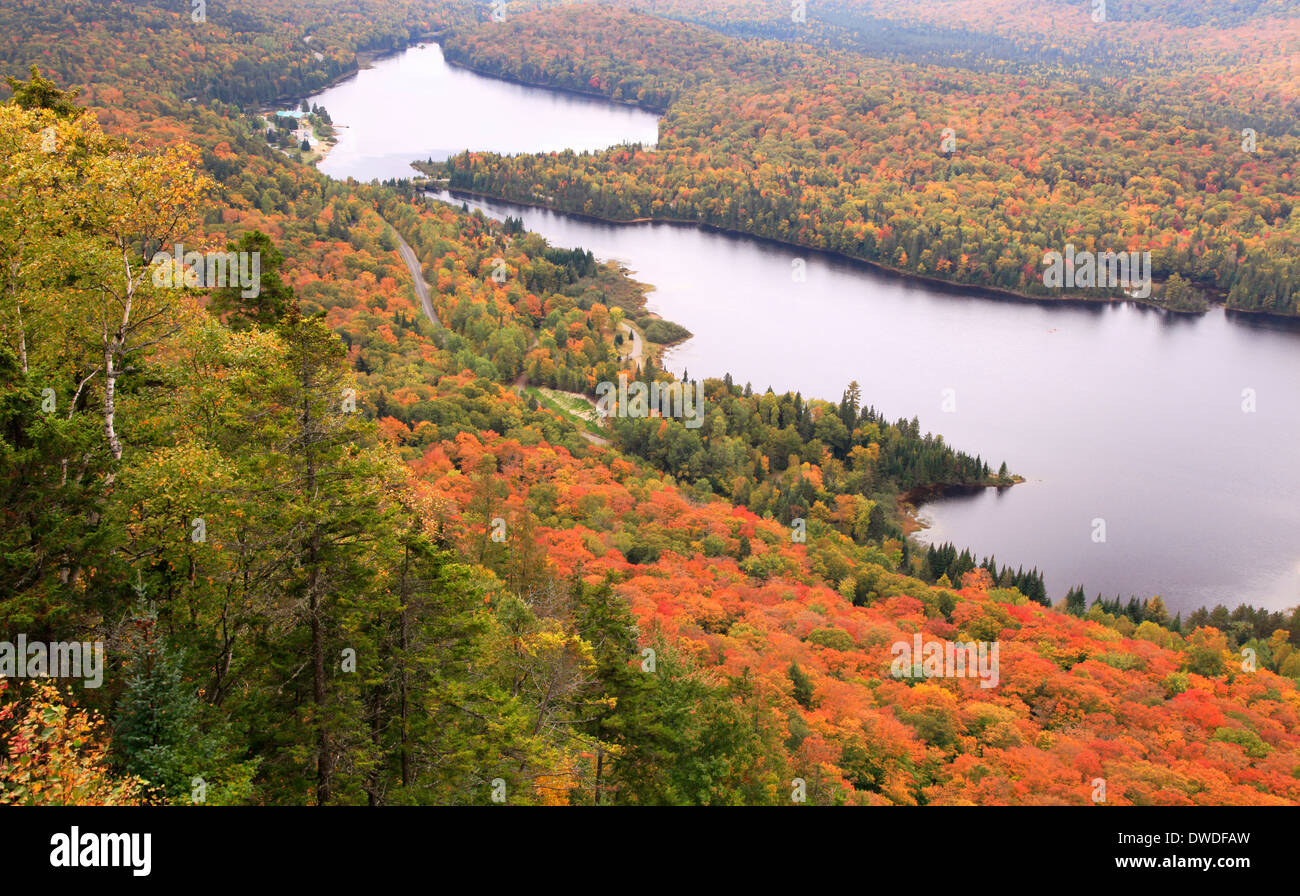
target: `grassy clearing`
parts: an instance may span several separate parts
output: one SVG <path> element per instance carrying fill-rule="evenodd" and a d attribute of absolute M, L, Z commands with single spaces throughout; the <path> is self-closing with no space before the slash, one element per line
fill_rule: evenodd
<path fill-rule="evenodd" d="M 536 399 L 540 405 L 560 414 L 582 430 L 599 433 L 600 419 L 594 403 L 586 396 L 575 393 L 563 392 L 542 387 L 528 386 L 526 393 Z"/>

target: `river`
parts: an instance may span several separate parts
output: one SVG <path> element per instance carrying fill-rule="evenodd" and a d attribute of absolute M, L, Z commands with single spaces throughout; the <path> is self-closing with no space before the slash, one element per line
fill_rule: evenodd
<path fill-rule="evenodd" d="M 669 368 L 698 378 L 729 373 L 739 382 L 837 400 L 850 380 L 861 383 L 865 399 L 892 418 L 918 416 L 923 427 L 996 467 L 1002 460 L 1028 481 L 1013 488 L 940 498 L 922 507 L 926 541 L 954 543 L 1007 564 L 1044 569 L 1053 597 L 1080 583 L 1090 595 L 1162 595 L 1172 612 L 1221 603 L 1286 608 L 1300 603 L 1300 405 L 1300 327 L 1222 311 L 1192 318 L 1129 304 L 1095 305 L 1023 302 L 934 287 L 849 261 L 742 237 L 671 224 L 612 225 L 510 204 L 469 200 L 496 218 L 511 214 L 558 246 L 579 246 L 624 263 L 653 288 L 650 307 L 696 334 L 669 354 Z M 409 176 L 411 159 L 440 158 L 467 148 L 503 152 L 581 150 L 656 139 L 655 116 L 622 106 L 497 81 L 447 66 L 435 44 L 389 58 L 314 98 L 346 130 L 321 167 L 330 176 L 364 179 Z"/>

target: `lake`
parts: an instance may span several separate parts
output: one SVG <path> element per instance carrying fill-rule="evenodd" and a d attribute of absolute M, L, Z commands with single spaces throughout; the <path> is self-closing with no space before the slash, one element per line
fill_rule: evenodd
<path fill-rule="evenodd" d="M 1162 595 L 1173 612 L 1217 603 L 1286 608 L 1300 603 L 1300 402 L 1300 327 L 1217 310 L 1192 318 L 1138 306 L 1020 302 L 909 280 L 853 262 L 744 237 L 667 224 L 612 225 L 515 205 L 455 198 L 498 218 L 511 214 L 558 246 L 579 246 L 620 261 L 653 287 L 649 307 L 696 334 L 669 354 L 669 368 L 699 378 L 730 372 L 739 383 L 837 400 L 851 379 L 861 383 L 864 399 L 892 418 L 913 417 L 955 446 L 1027 477 L 1021 486 L 935 500 L 922 507 L 926 542 L 951 542 L 1006 564 L 1044 569 L 1053 598 L 1079 583 L 1092 595 Z M 409 176 L 411 159 L 443 158 L 467 148 L 504 152 L 584 150 L 657 138 L 654 116 L 622 106 L 501 82 L 449 67 L 434 44 L 383 61 L 313 99 L 348 129 L 320 169 L 332 176 L 365 179 Z"/>
<path fill-rule="evenodd" d="M 439 162 L 467 149 L 512 153 L 602 149 L 625 142 L 655 145 L 658 139 L 658 116 L 629 106 L 488 79 L 447 64 L 437 44 L 428 44 L 376 61 L 372 67 L 310 99 L 327 109 L 338 131 L 338 142 L 318 168 L 332 178 L 366 180 L 412 177 L 411 161 L 431 159 Z"/>

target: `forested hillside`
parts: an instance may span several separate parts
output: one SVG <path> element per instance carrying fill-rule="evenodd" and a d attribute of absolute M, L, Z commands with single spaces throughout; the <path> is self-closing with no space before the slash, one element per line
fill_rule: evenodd
<path fill-rule="evenodd" d="M 789 5 L 756 0 L 612 0 L 621 7 L 702 25 L 734 36 L 768 38 L 853 50 L 877 57 L 1025 74 L 1044 74 L 1084 84 L 1118 99 L 1138 91 L 1158 94 L 1147 99 L 1230 124 L 1239 119 L 1267 121 L 1269 127 L 1294 132 L 1298 87 L 1292 59 L 1300 42 L 1300 8 L 1291 0 L 1253 0 L 1223 3 L 1206 0 L 835 0 Z"/>
<path fill-rule="evenodd" d="M 328 1 L 232 3 L 219 0 L 177 3 L 154 3 L 147 0 L 119 0 L 107 3 L 83 0 L 51 5 L 29 0 L 12 0 L 0 8 L 0 27 L 4 35 L 6 68 L 14 69 L 36 64 L 67 82 L 92 85 L 85 97 L 113 107 L 125 95 L 147 100 L 149 94 L 247 104 L 304 95 L 357 70 L 359 54 L 391 52 L 453 23 L 468 24 L 485 20 L 481 6 L 467 0 L 361 0 L 346 5 Z M 130 103 L 129 108 L 153 109 L 153 103 Z"/>
<path fill-rule="evenodd" d="M 471 52 L 485 6 L 374 0 L 363 7 L 255 1 L 195 39 L 189 18 L 142 3 L 71 4 L 51 13 L 0 0 L 0 64 L 13 76 L 0 112 L 0 509 L 0 641 L 103 641 L 107 654 L 102 688 L 16 677 L 0 679 L 0 804 L 194 803 L 197 781 L 212 804 L 785 804 L 798 778 L 813 804 L 1092 804 L 1101 777 L 1112 805 L 1300 802 L 1300 614 L 1222 613 L 1172 620 L 1159 598 L 1092 606 L 1080 592 L 1051 609 L 1039 575 L 946 547 L 921 552 L 905 538 L 898 504 L 908 490 L 946 484 L 1009 485 L 1014 470 L 877 412 L 855 383 L 836 402 L 744 387 L 710 370 L 701 427 L 663 418 L 615 420 L 596 437 L 514 388 L 520 381 L 586 395 L 618 375 L 668 382 L 662 369 L 621 361 L 619 322 L 638 313 L 635 286 L 585 252 L 557 250 L 517 226 L 426 200 L 409 184 L 336 183 L 269 145 L 257 104 L 271 95 L 304 93 L 359 64 L 355 55 L 451 25 Z M 589 90 L 668 91 L 671 131 L 694 92 L 718 90 L 709 58 L 756 72 L 750 103 L 795 109 L 808 98 L 761 98 L 759 72 L 785 59 L 781 45 L 756 49 L 704 34 L 693 51 L 675 24 L 598 9 L 589 14 L 649 43 L 663 81 L 598 80 Z M 999 682 L 898 676 L 892 648 L 915 637 L 999 643 Z M 159 281 L 155 250 L 258 251 L 261 291 Z M 800 196 L 835 187 L 815 160 L 835 151 L 808 134 L 767 172 L 796 171 Z M 400 236 L 417 252 L 437 320 L 426 315 L 398 249 Z M 478 156 L 457 163 L 476 177 L 510 177 L 533 159 L 487 164 Z M 617 155 L 552 158 L 608 177 Z M 697 169 L 696 202 L 722 170 Z M 605 34 L 610 66 L 628 47 Z M 516 77 L 561 79 L 546 65 Z M 609 199 L 639 196 L 631 177 Z M 809 240 L 833 219 L 804 221 Z M 719 114 L 710 129 L 740 127 Z"/>
<path fill-rule="evenodd" d="M 1295 315 L 1300 277 L 1293 264 L 1300 242 L 1294 210 L 1297 137 L 1245 129 L 1265 125 L 1243 114 L 1230 123 L 1189 113 L 1177 87 L 1156 90 L 1157 81 L 1137 82 L 1118 94 L 1046 74 L 997 74 L 893 62 L 786 42 L 745 42 L 612 6 L 579 4 L 455 32 L 445 43 L 448 58 L 488 73 L 669 109 L 656 151 L 621 148 L 587 156 L 565 153 L 501 158 L 485 153 L 461 154 L 446 165 L 453 187 L 613 219 L 683 219 L 835 252 L 919 275 L 1043 297 L 1121 298 L 1120 288 L 1063 290 L 1043 282 L 1043 254 L 1072 247 L 1092 252 L 1151 252 L 1156 301 L 1191 311 L 1221 299 L 1234 308 Z"/>

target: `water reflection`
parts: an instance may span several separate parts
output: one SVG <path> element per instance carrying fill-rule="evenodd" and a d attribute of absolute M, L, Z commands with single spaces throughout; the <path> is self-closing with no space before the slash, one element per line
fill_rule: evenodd
<path fill-rule="evenodd" d="M 1053 597 L 1083 583 L 1091 594 L 1162 595 L 1173 611 L 1244 602 L 1280 609 L 1300 601 L 1300 466 L 1294 462 L 1300 435 L 1300 326 L 1216 309 L 1204 315 L 1171 315 L 1146 306 L 995 298 L 960 287 L 914 281 L 821 253 L 677 224 L 611 225 L 503 203 L 456 199 L 497 217 L 514 216 L 558 246 L 590 248 L 598 257 L 619 259 L 652 285 L 651 308 L 689 328 L 696 336 L 667 355 L 670 369 L 700 376 L 731 373 L 737 382 L 838 400 L 850 379 L 859 382 L 868 401 L 891 418 L 911 418 L 996 467 L 1002 460 L 1029 481 L 1012 489 L 940 497 L 923 507 L 931 526 L 922 537 L 997 556 L 1000 563 L 1044 569 Z M 653 115 L 506 84 L 448 68 L 433 47 L 398 56 L 315 99 L 350 129 L 322 168 L 336 177 L 404 177 L 404 162 L 469 146 L 505 152 L 606 145 L 653 134 Z M 806 281 L 792 281 L 792 261 L 803 259 Z M 1106 542 L 1091 539 L 1098 518 L 1107 522 Z M 956 390 L 955 412 L 943 412 L 947 390 Z M 1242 410 L 1247 388 L 1257 397 L 1252 412 Z M 504 129 L 484 120 L 500 113 L 510 122 Z M 558 125 L 556 117 L 572 114 L 580 122 Z"/>

